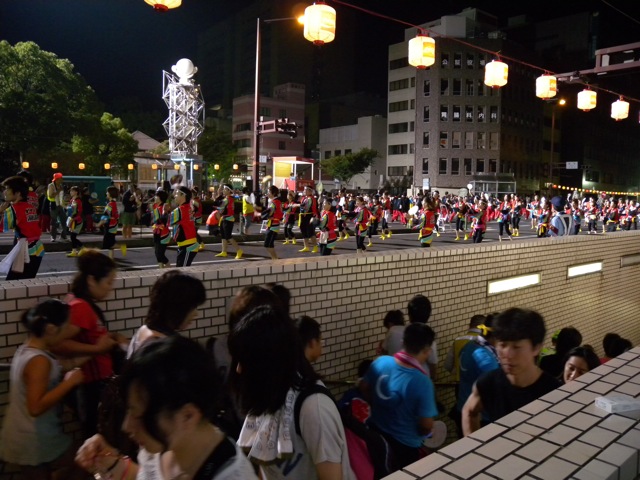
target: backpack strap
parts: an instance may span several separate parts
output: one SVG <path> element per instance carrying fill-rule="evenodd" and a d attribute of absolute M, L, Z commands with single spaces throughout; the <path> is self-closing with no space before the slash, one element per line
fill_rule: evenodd
<path fill-rule="evenodd" d="M 323 394 L 335 401 L 331 393 L 324 385 L 315 384 L 308 388 L 301 390 L 294 404 L 294 418 L 295 430 L 298 435 L 301 435 L 300 422 L 300 414 L 303 402 L 308 397 L 315 394 Z"/>

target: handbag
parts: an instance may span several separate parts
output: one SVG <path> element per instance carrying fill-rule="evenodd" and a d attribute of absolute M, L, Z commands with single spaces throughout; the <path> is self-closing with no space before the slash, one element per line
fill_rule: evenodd
<path fill-rule="evenodd" d="M 321 231 L 319 237 L 319 243 L 322 244 L 326 244 L 328 243 L 329 233 L 328 231 Z"/>

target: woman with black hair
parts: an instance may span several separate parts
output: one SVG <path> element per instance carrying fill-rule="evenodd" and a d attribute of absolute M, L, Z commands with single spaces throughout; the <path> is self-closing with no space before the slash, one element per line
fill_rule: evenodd
<path fill-rule="evenodd" d="M 20 321 L 28 333 L 28 338 L 17 350 L 11 361 L 9 404 L 5 413 L 3 427 L 0 433 L 0 458 L 9 463 L 20 465 L 21 478 L 47 480 L 59 466 L 73 467 L 70 448 L 72 439 L 64 433 L 58 406 L 71 391 L 83 381 L 83 373 L 77 368 L 72 369 L 62 378 L 62 366 L 52 354 L 50 349 L 63 339 L 69 318 L 69 306 L 57 299 L 45 299 L 36 306 L 24 312 Z M 77 360 L 67 367 L 78 367 L 86 358 Z M 69 473 L 61 478 L 71 478 Z"/>
<path fill-rule="evenodd" d="M 165 272 L 154 284 L 150 293 L 150 303 L 144 325 L 137 330 L 130 342 L 127 353 L 127 358 L 131 357 L 136 350 L 144 343 L 153 338 L 162 338 L 167 336 L 176 335 L 179 331 L 184 330 L 197 318 L 197 308 L 206 301 L 206 292 L 202 281 L 177 269 Z"/>
<path fill-rule="evenodd" d="M 584 346 L 579 346 L 572 349 L 566 354 L 565 359 L 562 376 L 563 383 L 567 383 L 578 378 L 588 372 L 600 366 L 600 361 L 598 357 L 590 347 Z"/>
<path fill-rule="evenodd" d="M 148 342 L 134 354 L 121 377 L 122 392 L 127 404 L 127 412 L 122 428 L 140 447 L 136 462 L 122 455 L 100 435 L 95 435 L 84 443 L 75 456 L 77 463 L 98 478 L 110 478 L 126 480 L 145 479 L 172 480 L 253 480 L 257 478 L 248 460 L 230 438 L 213 423 L 220 388 L 211 356 L 195 341 L 179 336 L 171 336 Z"/>
<path fill-rule="evenodd" d="M 237 395 L 239 405 L 246 418 L 237 443 L 248 452 L 249 459 L 259 465 L 263 477 L 267 480 L 293 479 L 306 480 L 337 480 L 353 478 L 348 455 L 344 429 L 335 402 L 324 393 L 311 393 L 301 403 L 298 420 L 294 420 L 294 406 L 301 392 L 308 391 L 321 382 L 305 357 L 299 336 L 293 323 L 277 306 L 259 306 L 241 318 L 230 333 L 228 343 L 233 362 L 230 374 L 231 384 Z"/>
<path fill-rule="evenodd" d="M 191 190 L 186 187 L 181 186 L 175 189 L 174 197 L 177 207 L 170 213 L 169 218 L 168 225 L 173 228 L 173 238 L 178 246 L 176 262 L 176 267 L 186 267 L 190 266 L 199 249 L 199 244 L 197 240 L 197 232 L 195 224 L 192 217 L 191 200 L 192 194 Z"/>
<path fill-rule="evenodd" d="M 65 300 L 70 308 L 70 323 L 67 329 L 66 339 L 56 346 L 54 352 L 65 357 L 73 357 L 89 356 L 92 358 L 82 367 L 86 382 L 78 390 L 78 414 L 83 427 L 85 439 L 97 432 L 98 408 L 101 394 L 108 380 L 114 373 L 111 351 L 115 348 L 119 348 L 119 344 L 125 344 L 129 341 L 120 334 L 108 332 L 104 315 L 97 303 L 106 299 L 112 291 L 116 272 L 115 263 L 111 258 L 95 250 L 88 250 L 81 256 L 77 257 L 78 272 L 72 281 L 71 293 Z"/>

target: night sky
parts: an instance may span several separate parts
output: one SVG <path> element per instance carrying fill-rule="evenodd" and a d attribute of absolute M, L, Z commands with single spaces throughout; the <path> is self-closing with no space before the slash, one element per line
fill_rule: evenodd
<path fill-rule="evenodd" d="M 0 38 L 13 44 L 19 41 L 33 40 L 43 49 L 70 60 L 107 105 L 117 97 L 138 96 L 146 106 L 162 107 L 162 70 L 170 71 L 171 66 L 182 57 L 197 59 L 197 33 L 223 19 L 234 10 L 243 6 L 242 0 L 183 0 L 183 7 L 161 14 L 157 13 L 142 0 L 0 0 Z M 421 0 L 351 0 L 349 3 L 414 24 L 432 20 L 446 14 L 456 13 L 467 7 L 479 7 L 504 19 L 511 15 L 527 13 L 539 18 L 568 14 L 578 4 L 583 11 L 594 6 L 604 9 L 615 7 L 632 14 L 638 14 L 639 6 L 629 7 L 626 0 L 567 2 L 550 1 L 528 2 L 528 7 L 520 2 L 496 0 L 474 1 L 447 0 L 436 2 Z M 362 22 L 373 22 L 376 35 L 386 35 L 390 44 L 401 41 L 405 26 L 395 22 L 374 18 L 362 12 Z M 638 32 L 636 41 L 640 41 L 640 24 L 626 20 L 627 27 Z M 333 4 L 340 16 L 340 9 L 349 7 Z M 387 51 L 382 48 L 379 54 L 386 57 Z M 387 28 L 379 28 L 382 22 L 388 23 Z M 302 1 L 300 8 L 312 3 Z"/>

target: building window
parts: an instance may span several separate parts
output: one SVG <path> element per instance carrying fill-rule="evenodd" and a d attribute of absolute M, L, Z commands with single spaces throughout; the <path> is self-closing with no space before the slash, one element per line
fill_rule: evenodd
<path fill-rule="evenodd" d="M 389 112 L 392 112 L 405 111 L 409 109 L 409 104 L 407 100 L 403 100 L 405 101 L 391 102 L 389 105 Z"/>
<path fill-rule="evenodd" d="M 447 164 L 448 162 L 446 158 L 440 158 L 439 161 L 439 174 L 442 175 L 446 175 L 447 173 Z"/>
<path fill-rule="evenodd" d="M 428 148 L 429 146 L 429 142 L 430 136 L 428 131 L 424 131 L 426 132 L 423 132 L 423 148 Z"/>
<path fill-rule="evenodd" d="M 459 158 L 452 158 L 451 161 L 451 175 L 460 175 L 460 163 Z"/>
<path fill-rule="evenodd" d="M 342 154 L 342 151 L 340 150 L 335 150 L 334 152 L 334 156 L 338 156 Z"/>
<path fill-rule="evenodd" d="M 483 80 L 477 80 L 477 87 L 476 92 L 477 90 L 477 96 L 484 96 L 485 94 L 485 87 L 486 87 Z"/>
<path fill-rule="evenodd" d="M 476 162 L 476 172 L 479 173 L 484 173 L 485 169 L 484 165 L 485 165 L 484 159 L 477 159 Z"/>
<path fill-rule="evenodd" d="M 497 173 L 497 160 L 495 159 L 489 159 L 489 173 Z"/>
<path fill-rule="evenodd" d="M 447 53 L 442 53 L 441 56 L 441 68 L 448 68 L 449 66 L 449 54 Z"/>
<path fill-rule="evenodd" d="M 389 145 L 388 148 L 388 155 L 396 155 L 407 154 L 408 148 L 407 144 L 400 144 L 396 145 Z"/>
<path fill-rule="evenodd" d="M 462 161 L 464 161 L 464 175 L 466 176 L 470 176 L 472 173 L 472 159 L 470 158 L 466 158 Z"/>
<path fill-rule="evenodd" d="M 480 149 L 486 149 L 486 132 L 477 132 L 477 140 L 478 138 L 477 144 L 477 148 Z"/>
<path fill-rule="evenodd" d="M 352 152 L 352 150 L 350 149 L 345 149 L 345 155 L 351 154 Z"/>
<path fill-rule="evenodd" d="M 414 154 L 415 152 L 415 145 L 414 143 L 410 143 L 409 146 L 409 154 Z"/>
<path fill-rule="evenodd" d="M 429 163 L 428 158 L 423 158 L 422 161 L 422 174 L 425 175 L 429 173 Z"/>
<path fill-rule="evenodd" d="M 235 128 L 235 132 L 240 132 L 247 131 L 251 130 L 251 124 L 252 123 L 249 122 L 245 123 L 237 124 Z"/>
<path fill-rule="evenodd" d="M 389 124 L 388 129 L 388 133 L 391 134 L 407 132 L 408 130 L 408 123 L 406 122 L 403 122 L 399 123 L 393 123 Z"/>
<path fill-rule="evenodd" d="M 466 132 L 465 133 L 465 149 L 473 149 L 474 147 L 474 132 L 468 131 Z"/>
<path fill-rule="evenodd" d="M 498 150 L 499 148 L 499 136 L 498 132 L 491 132 L 489 138 L 489 148 L 492 150 Z"/>
<path fill-rule="evenodd" d="M 406 79 L 402 79 L 389 82 L 389 91 L 395 91 L 408 88 L 409 86 L 409 79 L 405 78 Z"/>
<path fill-rule="evenodd" d="M 440 86 L 440 94 L 443 95 L 449 95 L 449 83 L 448 79 L 441 79 Z"/>
<path fill-rule="evenodd" d="M 440 120 L 443 121 L 448 121 L 448 105 L 441 105 L 440 110 Z"/>
<path fill-rule="evenodd" d="M 473 96 L 474 94 L 474 85 L 475 83 L 473 79 L 466 79 L 465 82 L 465 87 L 466 95 L 469 96 Z"/>
<path fill-rule="evenodd" d="M 462 66 L 462 53 L 458 52 L 457 51 L 454 55 L 453 65 L 454 69 L 460 69 Z"/>
<path fill-rule="evenodd" d="M 415 87 L 415 77 L 411 77 L 410 82 L 410 87 Z"/>
<path fill-rule="evenodd" d="M 454 131 L 453 133 L 452 131 L 452 148 L 456 149 L 460 149 L 461 147 L 462 136 L 462 132 L 458 131 Z"/>
<path fill-rule="evenodd" d="M 279 118 L 287 118 L 287 110 L 285 109 L 280 109 L 279 112 Z"/>
<path fill-rule="evenodd" d="M 484 68 L 486 64 L 486 59 L 485 55 L 481 55 L 483 54 L 479 55 L 479 66 L 482 68 Z"/>
<path fill-rule="evenodd" d="M 485 106 L 478 106 L 477 109 L 477 121 L 480 122 L 485 122 L 486 115 L 485 114 Z"/>
<path fill-rule="evenodd" d="M 490 106 L 490 122 L 493 123 L 497 123 L 498 121 L 498 107 L 496 106 Z"/>
<path fill-rule="evenodd" d="M 429 106 L 425 106 L 423 110 L 423 122 L 429 122 L 430 110 Z"/>
<path fill-rule="evenodd" d="M 402 166 L 395 166 L 393 167 L 388 167 L 388 176 L 405 176 L 412 173 L 412 167 L 406 168 L 408 167 Z"/>
<path fill-rule="evenodd" d="M 241 140 L 236 140 L 234 143 L 237 149 L 238 148 L 247 148 L 251 147 L 251 139 L 239 139 Z"/>
<path fill-rule="evenodd" d="M 430 80 L 426 79 L 428 80 L 424 80 L 423 87 L 423 96 L 428 97 L 426 96 L 430 96 Z"/>
<path fill-rule="evenodd" d="M 410 102 L 410 110 L 415 110 L 415 99 L 411 99 Z"/>
<path fill-rule="evenodd" d="M 410 122 L 409 123 L 409 131 L 412 132 L 415 130 L 415 123 L 416 122 L 412 121 Z"/>
<path fill-rule="evenodd" d="M 269 107 L 265 107 L 261 106 L 259 115 L 265 117 L 271 117 L 271 108 Z"/>
<path fill-rule="evenodd" d="M 461 106 L 457 105 L 454 105 L 452 108 L 452 115 L 453 113 L 452 121 L 455 122 L 460 122 L 461 120 Z"/>
<path fill-rule="evenodd" d="M 448 139 L 448 132 L 441 131 L 440 134 L 440 147 L 443 148 L 448 148 L 449 144 Z"/>
<path fill-rule="evenodd" d="M 465 105 L 465 121 L 468 122 L 473 122 L 473 106 L 471 106 L 467 105 L 466 107 Z"/>
<path fill-rule="evenodd" d="M 456 96 L 461 96 L 462 94 L 462 83 L 461 79 L 453 79 L 453 95 Z"/>
<path fill-rule="evenodd" d="M 406 67 L 408 66 L 408 57 L 403 57 L 398 59 L 392 60 L 389 63 L 389 70 L 393 70 Z"/>
<path fill-rule="evenodd" d="M 468 69 L 473 69 L 475 66 L 475 59 L 474 54 L 468 53 L 466 55 L 466 65 Z"/>
<path fill-rule="evenodd" d="M 286 150 L 286 141 L 278 141 L 278 149 L 281 150 Z"/>
<path fill-rule="evenodd" d="M 324 154 L 324 159 L 328 159 L 331 158 L 331 151 L 325 151 Z"/>

